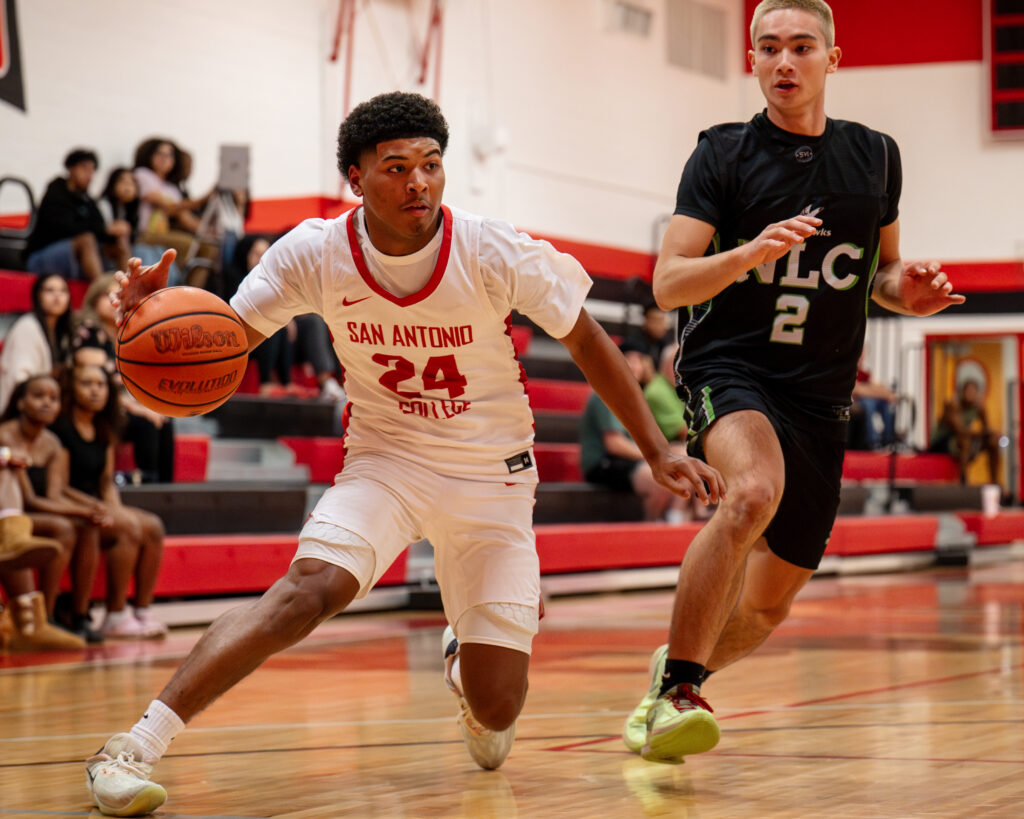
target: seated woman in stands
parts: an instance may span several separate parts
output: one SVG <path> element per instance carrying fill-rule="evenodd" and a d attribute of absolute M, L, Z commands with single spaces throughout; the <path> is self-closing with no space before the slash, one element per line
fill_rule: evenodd
<path fill-rule="evenodd" d="M 25 512 L 31 521 L 33 534 L 55 540 L 61 545 L 61 555 L 39 570 L 39 584 L 44 597 L 47 616 L 88 642 L 101 642 L 103 636 L 92 627 L 89 615 L 90 594 L 99 559 L 100 526 L 112 523 L 108 512 L 97 502 L 85 503 L 68 498 L 64 492 L 68 478 L 68 454 L 55 434 L 47 428 L 59 417 L 61 396 L 59 384 L 49 373 L 32 376 L 16 387 L 10 403 L 0 418 L 0 446 L 5 446 L 25 457 L 25 466 L 16 471 Z M 71 566 L 71 598 L 68 609 L 56 612 L 56 603 L 63 571 Z"/>
<path fill-rule="evenodd" d="M 162 556 L 164 531 L 162 522 L 150 512 L 124 505 L 114 481 L 114 456 L 120 408 L 112 376 L 100 366 L 79 364 L 65 371 L 62 386 L 62 411 L 52 428 L 68 453 L 69 473 L 65 496 L 80 503 L 99 506 L 104 514 L 100 535 L 107 566 L 106 615 L 100 630 L 105 638 L 140 639 L 166 636 L 166 626 L 155 619 L 150 610 Z M 135 582 L 134 609 L 127 608 L 128 589 L 133 577 Z"/>
<path fill-rule="evenodd" d="M 81 310 L 76 314 L 72 353 L 73 363 L 96 363 L 112 374 L 121 407 L 124 412 L 123 427 L 118 430 L 120 439 L 133 445 L 135 462 L 142 482 L 171 483 L 174 479 L 174 429 L 172 420 L 144 406 L 127 392 L 114 365 L 114 339 L 117 333 L 112 306 L 107 296 L 115 286 L 113 274 L 106 274 L 91 284 L 85 294 Z"/>
<path fill-rule="evenodd" d="M 108 225 L 117 222 L 125 223 L 130 226 L 130 232 L 126 238 L 130 256 L 138 257 L 146 264 L 156 264 L 166 248 L 140 242 L 138 229 L 140 200 L 133 170 L 122 165 L 111 170 L 103 191 L 96 204 Z M 171 268 L 168 284 L 172 286 L 182 284 L 184 279 L 176 262 Z"/>
<path fill-rule="evenodd" d="M 186 199 L 177 183 L 182 175 L 179 157 L 181 152 L 170 139 L 150 138 L 141 143 L 136 150 L 134 174 L 139 194 L 138 226 L 139 238 L 143 243 L 176 249 L 179 265 L 186 266 L 186 284 L 199 287 L 205 286 L 211 261 L 217 258 L 220 248 L 196 236 L 200 226 L 200 217 L 195 214 L 207 204 L 214 191 L 198 199 Z M 191 265 L 197 256 L 208 263 L 200 265 Z"/>
<path fill-rule="evenodd" d="M 0 411 L 7 406 L 15 386 L 29 376 L 44 372 L 56 375 L 59 368 L 68 362 L 71 350 L 72 316 L 70 293 L 67 281 L 59 274 L 37 276 L 32 288 L 32 311 L 23 315 L 16 320 L 4 338 L 0 358 Z"/>

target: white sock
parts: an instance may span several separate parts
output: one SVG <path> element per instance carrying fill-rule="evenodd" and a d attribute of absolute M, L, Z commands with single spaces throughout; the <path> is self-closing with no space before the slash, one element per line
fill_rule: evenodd
<path fill-rule="evenodd" d="M 5 509 L 0 509 L 0 519 L 7 517 L 19 516 L 24 514 L 23 510 L 16 508 L 9 508 Z"/>
<path fill-rule="evenodd" d="M 460 696 L 463 695 L 463 690 L 461 678 L 461 669 L 460 656 L 456 653 L 453 663 L 450 676 L 452 681 L 457 687 Z"/>
<path fill-rule="evenodd" d="M 151 607 L 134 607 L 134 615 L 137 619 L 141 619 L 149 613 Z"/>
<path fill-rule="evenodd" d="M 144 761 L 149 764 L 154 764 L 159 761 L 176 735 L 185 728 L 185 724 L 175 712 L 159 700 L 154 699 L 147 708 L 142 717 L 132 728 L 129 733 L 139 742 L 144 752 Z"/>

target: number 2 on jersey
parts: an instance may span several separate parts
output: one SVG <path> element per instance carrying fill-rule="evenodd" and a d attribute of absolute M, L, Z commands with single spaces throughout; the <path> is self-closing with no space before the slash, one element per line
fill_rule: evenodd
<path fill-rule="evenodd" d="M 769 341 L 787 344 L 799 345 L 803 343 L 804 324 L 806 320 L 809 307 L 809 301 L 806 297 L 792 294 L 782 294 L 776 301 L 776 313 Z"/>
<path fill-rule="evenodd" d="M 431 356 L 423 368 L 422 381 L 424 390 L 437 390 L 448 389 L 450 399 L 454 399 L 464 394 L 467 378 L 459 371 L 454 354 L 439 356 Z M 372 356 L 374 362 L 389 369 L 378 379 L 382 386 L 399 396 L 406 399 L 422 397 L 422 393 L 399 389 L 400 383 L 416 376 L 415 364 L 404 357 L 379 353 Z"/>

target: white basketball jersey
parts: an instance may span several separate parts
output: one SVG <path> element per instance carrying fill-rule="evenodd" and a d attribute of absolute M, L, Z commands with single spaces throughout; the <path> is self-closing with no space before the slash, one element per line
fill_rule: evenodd
<path fill-rule="evenodd" d="M 525 375 L 515 355 L 510 334 L 510 310 L 517 306 L 517 290 L 523 290 L 528 306 L 542 302 L 538 323 L 560 337 L 573 327 L 591 282 L 577 262 L 543 243 L 488 220 L 489 231 L 501 233 L 493 248 L 481 248 L 484 219 L 443 207 L 443 234 L 434 271 L 423 289 L 400 298 L 381 287 L 367 266 L 356 235 L 356 209 L 335 220 L 309 220 L 305 239 L 296 238 L 295 247 L 272 248 L 244 282 L 231 303 L 243 320 L 265 335 L 286 323 L 291 314 L 320 312 L 332 332 L 334 347 L 346 375 L 345 445 L 349 457 L 364 451 L 390 452 L 443 474 L 507 482 L 537 482 L 532 455 L 533 420 L 526 393 Z M 500 316 L 489 297 L 481 272 L 481 253 L 487 258 L 501 258 L 498 274 L 508 275 L 509 311 Z"/>

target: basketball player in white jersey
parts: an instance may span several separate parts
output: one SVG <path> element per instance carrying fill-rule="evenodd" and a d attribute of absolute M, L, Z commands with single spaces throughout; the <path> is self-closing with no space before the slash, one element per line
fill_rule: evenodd
<path fill-rule="evenodd" d="M 447 124 L 434 102 L 414 94 L 391 92 L 357 106 L 339 129 L 338 162 L 363 205 L 337 220 L 309 219 L 275 244 L 243 282 L 231 303 L 246 327 L 250 350 L 300 313 L 320 313 L 330 327 L 346 379 L 345 466 L 309 516 L 289 571 L 259 600 L 217 618 L 131 732 L 114 735 L 86 764 L 90 791 L 103 814 L 144 815 L 163 803 L 167 792 L 148 777 L 173 738 L 189 720 L 274 653 L 294 644 L 370 589 L 409 542 L 429 537 L 449 628 L 445 636 L 446 682 L 459 700 L 459 726 L 473 759 L 483 768 L 498 768 L 508 754 L 527 689 L 527 668 L 540 605 L 538 561 L 531 523 L 537 474 L 532 455 L 533 424 L 522 371 L 514 355 L 508 324 L 512 309 L 521 312 L 566 346 L 594 389 L 627 427 L 660 484 L 712 504 L 725 495 L 720 475 L 701 461 L 671 454 L 621 353 L 582 307 L 591 282 L 577 260 L 496 220 L 477 217 L 442 205 Z M 123 311 L 165 283 L 171 252 L 158 265 L 145 269 L 135 259 L 120 279 L 119 307 Z"/>

